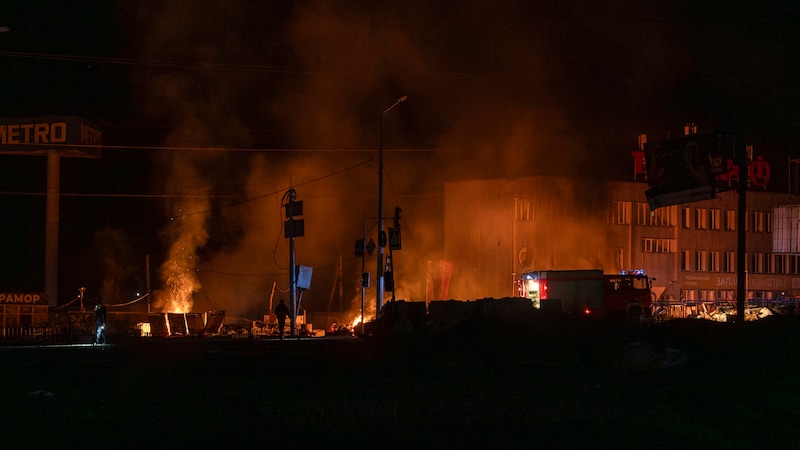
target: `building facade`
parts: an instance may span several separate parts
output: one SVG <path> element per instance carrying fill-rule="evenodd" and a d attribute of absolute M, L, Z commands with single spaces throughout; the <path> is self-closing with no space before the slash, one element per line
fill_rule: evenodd
<path fill-rule="evenodd" d="M 721 192 L 712 199 L 650 210 L 645 194 L 648 184 L 641 182 L 609 182 L 600 184 L 555 177 L 528 177 L 509 179 L 475 180 L 448 183 L 445 187 L 445 259 L 452 263 L 449 296 L 455 299 L 469 299 L 516 296 L 516 280 L 522 272 L 534 270 L 600 269 L 607 273 L 641 269 L 651 276 L 654 296 L 663 299 L 705 300 L 734 300 L 737 281 L 737 221 L 738 193 L 734 191 Z M 781 296 L 800 296 L 800 254 L 788 252 L 783 239 L 797 242 L 798 224 L 793 220 L 800 198 L 796 195 L 751 190 L 746 192 L 746 290 L 748 298 L 775 298 Z M 781 216 L 782 225 L 775 225 L 774 215 Z M 772 231 L 777 227 L 784 231 L 777 234 Z"/>

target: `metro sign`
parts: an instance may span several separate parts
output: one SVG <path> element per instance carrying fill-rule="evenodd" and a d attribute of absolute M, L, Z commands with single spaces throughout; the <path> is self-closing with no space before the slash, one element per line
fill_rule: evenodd
<path fill-rule="evenodd" d="M 62 156 L 81 157 L 99 157 L 102 144 L 102 135 L 100 128 L 77 116 L 52 116 L 50 117 L 6 119 L 0 120 L 0 154 L 31 155 L 43 155 L 49 152 L 56 152 Z"/>

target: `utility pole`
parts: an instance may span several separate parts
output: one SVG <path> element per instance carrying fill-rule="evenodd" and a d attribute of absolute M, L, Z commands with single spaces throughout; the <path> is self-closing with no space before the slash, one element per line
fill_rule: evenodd
<path fill-rule="evenodd" d="M 292 187 L 283 195 L 282 204 L 285 208 L 285 213 L 286 219 L 284 229 L 284 237 L 289 239 L 289 247 L 290 297 L 289 305 L 290 313 L 290 337 L 296 337 L 296 329 L 297 307 L 296 303 L 297 295 L 297 271 L 294 241 L 295 237 L 300 237 L 304 236 L 304 219 L 295 219 L 295 216 L 303 216 L 303 201 L 296 201 L 296 192 Z"/>
<path fill-rule="evenodd" d="M 379 242 L 377 256 L 376 311 L 376 319 L 380 317 L 381 310 L 384 302 L 384 248 L 386 244 L 386 235 L 384 229 L 383 200 L 383 117 L 398 105 L 407 100 L 407 96 L 402 96 L 397 101 L 382 112 L 380 119 L 379 146 L 379 173 L 378 196 L 378 238 Z"/>

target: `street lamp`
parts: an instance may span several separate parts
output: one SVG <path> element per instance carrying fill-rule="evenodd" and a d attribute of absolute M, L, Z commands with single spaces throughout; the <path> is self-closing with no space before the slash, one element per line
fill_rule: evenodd
<path fill-rule="evenodd" d="M 380 317 L 380 313 L 384 302 L 384 276 L 383 265 L 384 247 L 386 243 L 386 236 L 384 231 L 383 218 L 384 218 L 383 211 L 383 117 L 390 111 L 402 102 L 406 101 L 408 97 L 404 95 L 393 104 L 384 110 L 381 115 L 380 122 L 379 147 L 379 164 L 378 205 L 378 243 L 377 262 L 376 305 L 376 319 Z"/>

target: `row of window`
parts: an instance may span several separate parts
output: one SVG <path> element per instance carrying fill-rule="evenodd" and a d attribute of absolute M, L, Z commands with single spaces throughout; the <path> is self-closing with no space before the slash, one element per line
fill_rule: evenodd
<path fill-rule="evenodd" d="M 735 251 L 720 251 L 690 250 L 686 249 L 681 251 L 681 271 L 708 272 L 725 272 L 732 273 L 736 271 Z M 751 273 L 800 274 L 800 255 L 794 255 L 754 252 L 746 254 L 746 270 Z M 677 253 L 677 240 L 670 239 L 644 238 L 642 252 L 647 253 Z"/>
<path fill-rule="evenodd" d="M 690 289 L 686 290 L 681 290 L 681 298 L 685 300 L 711 301 L 715 300 L 730 301 L 734 301 L 736 297 L 734 290 L 719 290 L 697 289 Z M 747 299 L 771 299 L 776 298 L 777 293 L 770 291 L 747 291 Z"/>
<path fill-rule="evenodd" d="M 731 273 L 736 272 L 736 263 L 735 252 L 729 251 L 722 252 L 716 251 L 692 250 L 681 250 L 681 270 L 699 272 L 724 272 Z M 745 271 L 752 273 L 781 274 L 800 274 L 800 255 L 790 255 L 755 252 L 746 254 Z"/>
<path fill-rule="evenodd" d="M 737 227 L 737 215 L 735 210 L 728 209 L 724 210 L 713 208 L 700 208 L 682 207 L 682 225 L 683 229 L 716 230 L 735 231 Z M 636 225 L 645 226 L 677 226 L 677 206 L 673 205 L 650 211 L 648 203 L 636 203 L 637 209 Z M 757 232 L 772 232 L 772 212 L 755 211 L 747 213 L 746 230 Z M 632 202 L 614 202 L 608 222 L 612 224 L 631 225 Z"/>
<path fill-rule="evenodd" d="M 683 220 L 682 225 L 684 229 L 715 230 L 719 230 L 723 229 L 722 219 L 723 219 L 722 211 L 718 209 L 695 208 L 693 215 L 692 208 L 683 207 Z M 760 211 L 748 211 L 746 215 L 745 228 L 746 231 L 760 232 L 772 232 L 772 213 Z M 737 215 L 735 210 L 728 209 L 724 211 L 724 231 L 735 231 L 737 226 Z"/>

